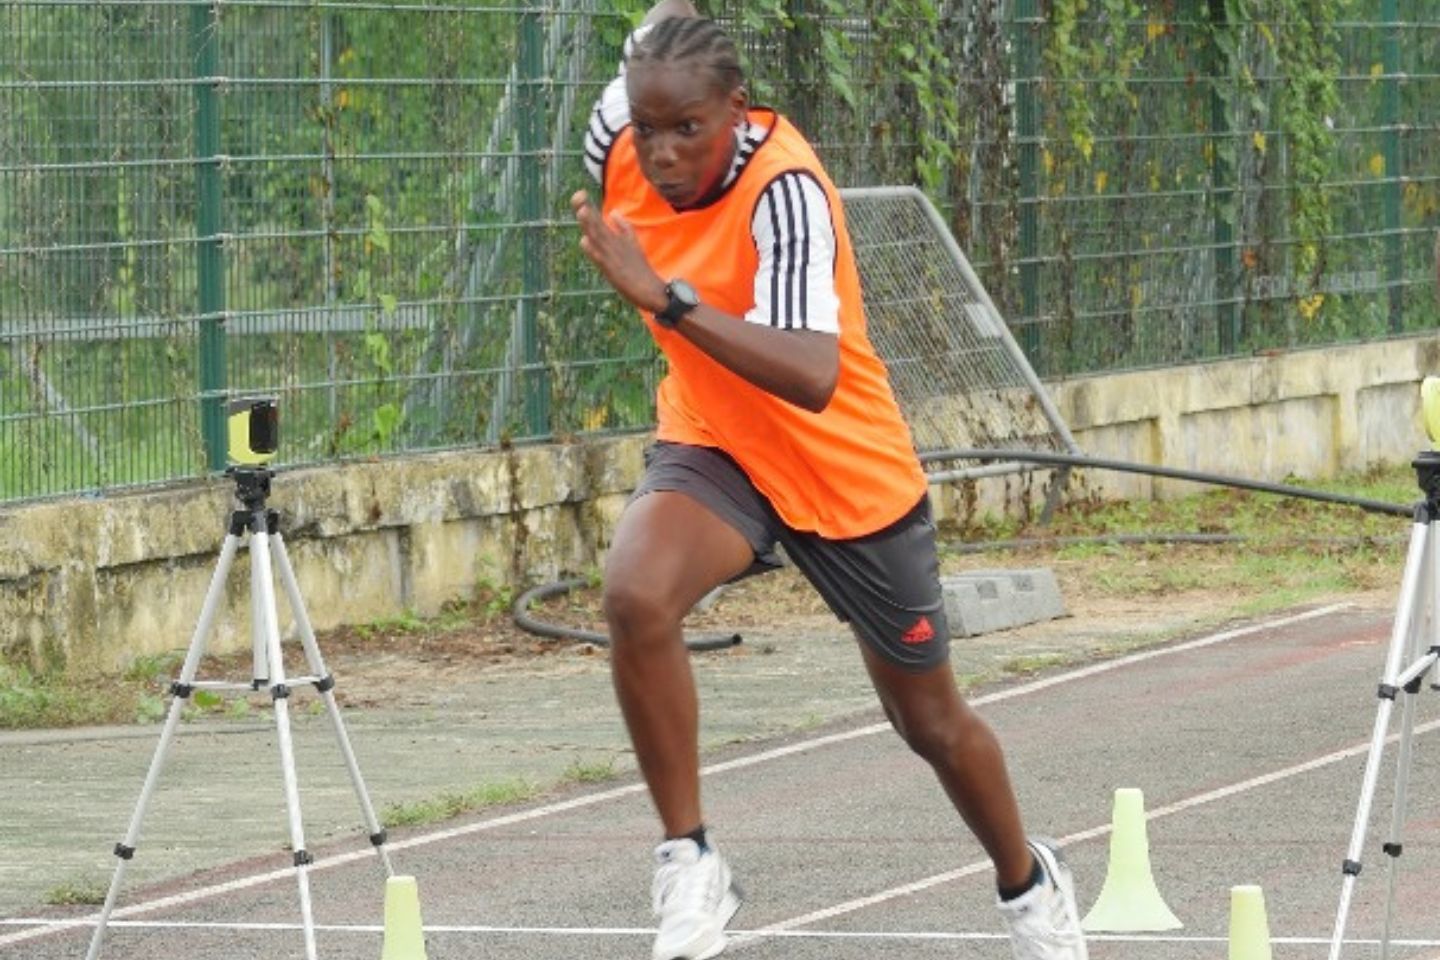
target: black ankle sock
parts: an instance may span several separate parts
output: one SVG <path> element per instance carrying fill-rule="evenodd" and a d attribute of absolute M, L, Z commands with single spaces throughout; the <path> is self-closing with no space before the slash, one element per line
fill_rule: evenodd
<path fill-rule="evenodd" d="M 1038 859 L 1034 859 L 1031 874 L 1025 884 L 1018 888 L 1011 888 L 999 887 L 999 897 L 1001 901 L 1009 901 L 1015 899 L 1027 892 L 1044 879 L 1044 871 Z"/>
<path fill-rule="evenodd" d="M 696 843 L 702 853 L 710 849 L 706 840 L 706 827 L 702 824 L 694 830 L 690 832 L 677 837 L 667 837 L 666 840 L 689 839 Z"/>

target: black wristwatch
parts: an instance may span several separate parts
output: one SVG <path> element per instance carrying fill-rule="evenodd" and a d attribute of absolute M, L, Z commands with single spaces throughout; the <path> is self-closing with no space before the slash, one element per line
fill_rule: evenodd
<path fill-rule="evenodd" d="M 683 279 L 676 278 L 666 283 L 665 290 L 668 301 L 666 307 L 654 315 L 656 322 L 662 326 L 671 329 L 675 328 L 681 318 L 690 313 L 700 305 L 699 296 L 691 285 Z"/>

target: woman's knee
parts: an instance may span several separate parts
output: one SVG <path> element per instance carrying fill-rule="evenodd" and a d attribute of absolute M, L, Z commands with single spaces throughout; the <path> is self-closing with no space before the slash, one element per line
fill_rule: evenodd
<path fill-rule="evenodd" d="M 680 619 L 673 611 L 673 602 L 665 592 L 638 578 L 607 579 L 602 590 L 602 608 L 607 623 L 615 635 L 628 636 L 644 633 L 646 628 L 669 627 Z"/>
<path fill-rule="evenodd" d="M 886 712 L 893 726 L 911 750 L 932 765 L 949 765 L 960 761 L 977 746 L 977 737 L 986 737 L 989 731 L 983 720 L 960 701 L 946 698 L 936 702 L 886 704 Z"/>
<path fill-rule="evenodd" d="M 909 718 L 896 723 L 897 730 L 911 750 L 932 765 L 952 762 L 963 743 L 962 732 L 956 718 L 944 719 L 931 715 L 918 718 Z"/>

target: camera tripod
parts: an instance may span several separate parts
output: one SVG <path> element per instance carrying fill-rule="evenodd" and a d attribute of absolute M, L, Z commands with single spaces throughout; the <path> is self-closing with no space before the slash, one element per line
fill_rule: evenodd
<path fill-rule="evenodd" d="M 1436 528 L 1440 521 L 1440 452 L 1422 451 L 1413 462 L 1424 499 L 1416 505 L 1413 526 L 1383 677 L 1378 688 L 1379 706 L 1371 739 L 1354 828 L 1343 866 L 1342 890 L 1328 960 L 1339 960 L 1347 918 L 1356 881 L 1361 871 L 1361 856 L 1390 719 L 1398 693 L 1408 694 L 1403 702 L 1390 837 L 1381 850 L 1388 856 L 1385 918 L 1381 944 L 1381 960 L 1388 957 L 1393 922 L 1396 862 L 1401 852 L 1414 723 L 1415 695 L 1421 690 L 1423 678 L 1440 659 L 1440 541 Z M 1440 685 L 1432 680 L 1431 689 L 1440 689 Z"/>
<path fill-rule="evenodd" d="M 185 703 L 196 690 L 269 691 L 273 704 L 295 873 L 298 884 L 307 960 L 316 959 L 315 935 L 308 874 L 313 859 L 305 847 L 288 707 L 292 684 L 311 683 L 323 699 L 373 844 L 388 878 L 394 874 L 385 846 L 386 834 L 378 823 L 334 696 L 334 681 L 323 662 L 278 525 L 278 515 L 266 507 L 273 472 L 260 467 L 235 467 L 228 472 L 236 484 L 235 497 L 244 508 L 231 514 L 228 531 L 178 678 L 170 685 L 171 699 L 158 744 L 124 839 L 114 847 L 117 864 L 86 959 L 97 960 L 128 862 L 133 858 L 144 815 L 159 777 Z M 247 531 L 249 535 L 251 631 L 254 669 L 250 683 L 196 680 L 196 675 L 233 561 Z M 285 677 L 272 570 L 278 568 L 312 676 Z"/>

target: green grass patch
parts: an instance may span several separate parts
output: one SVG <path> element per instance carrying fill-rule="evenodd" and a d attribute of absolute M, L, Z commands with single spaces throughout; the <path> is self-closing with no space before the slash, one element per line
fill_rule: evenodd
<path fill-rule="evenodd" d="M 469 604 L 449 604 L 435 617 L 423 617 L 411 609 L 392 616 L 376 618 L 354 628 L 356 635 L 366 640 L 413 636 L 434 636 L 463 628 L 472 624 L 472 612 Z"/>
<path fill-rule="evenodd" d="M 1159 603 L 1167 595 L 1205 591 L 1224 594 L 1230 599 L 1227 609 L 1246 614 L 1266 612 L 1332 594 L 1374 589 L 1396 581 L 1403 563 L 1411 521 L 1406 517 L 1364 511 L 1356 506 L 1225 488 L 1170 500 L 1108 502 L 1079 500 L 1058 508 L 1049 525 L 1007 530 L 1004 539 L 1029 540 L 1033 546 L 1023 551 L 1004 551 L 994 565 L 1026 565 L 1047 560 L 1097 594 L 1118 597 L 1155 597 Z M 1421 497 L 1412 468 L 1397 466 L 1295 486 L 1373 501 L 1405 505 Z M 1205 544 L 1160 541 L 1162 537 L 1197 533 L 1239 537 L 1239 541 Z M 1104 538 L 1124 535 L 1139 538 L 1137 542 L 1117 543 Z"/>
<path fill-rule="evenodd" d="M 369 622 L 356 626 L 356 632 L 362 637 L 368 639 L 383 635 L 406 634 L 428 632 L 430 628 L 430 623 L 413 612 L 408 610 L 394 616 L 377 618 Z"/>
<path fill-rule="evenodd" d="M 61 883 L 45 892 L 41 900 L 48 906 L 96 906 L 104 903 L 108 890 L 107 886 L 96 881 L 86 880 L 78 880 Z"/>
<path fill-rule="evenodd" d="M 1380 535 L 1406 529 L 1407 518 L 1368 512 L 1354 506 L 1324 502 L 1309 498 L 1226 488 L 1221 488 L 1185 497 L 1165 500 L 1075 501 L 1057 510 L 1048 532 L 1055 536 L 1156 533 L 1221 533 L 1281 539 L 1313 539 Z M 1421 498 L 1412 468 L 1397 465 L 1360 473 L 1346 474 L 1327 480 L 1290 482 L 1298 490 L 1307 490 L 1405 506 Z"/>
<path fill-rule="evenodd" d="M 532 781 L 517 778 L 481 785 L 469 790 L 444 792 L 432 797 L 406 803 L 391 804 L 382 811 L 380 819 L 385 827 L 418 826 L 428 825 L 487 808 L 523 802 L 540 796 L 548 788 Z M 562 773 L 554 785 L 579 783 L 593 784 L 611 781 L 620 775 L 614 756 L 600 760 L 574 759 Z"/>
<path fill-rule="evenodd" d="M 1054 652 L 1029 654 L 1008 659 L 1002 665 L 1001 670 L 1007 676 L 1029 676 L 1054 667 L 1067 665 L 1075 661 L 1076 653 Z"/>
<path fill-rule="evenodd" d="M 419 826 L 450 819 L 470 812 L 495 806 L 523 802 L 539 795 L 541 788 L 532 782 L 520 779 L 512 779 L 490 784 L 485 784 L 469 790 L 443 793 L 431 798 L 413 802 L 387 805 L 381 815 L 382 824 L 387 827 Z"/>
<path fill-rule="evenodd" d="M 140 704 L 138 695 L 123 684 L 106 685 L 102 682 L 78 682 L 64 674 L 39 675 L 24 667 L 0 663 L 0 729 L 33 729 L 133 722 Z"/>
<path fill-rule="evenodd" d="M 585 761 L 577 759 L 570 764 L 562 775 L 562 782 L 571 783 L 598 783 L 607 782 L 614 779 L 619 775 L 615 765 L 616 762 L 614 756 L 600 761 Z"/>
<path fill-rule="evenodd" d="M 74 674 L 63 671 L 37 672 L 24 666 L 0 662 L 0 730 L 73 728 L 83 726 L 150 724 L 161 722 L 170 708 L 169 683 L 178 673 L 184 655 L 177 652 L 137 658 L 126 669 L 114 674 Z M 221 716 L 236 719 L 250 719 L 255 709 L 247 700 L 198 689 L 182 709 L 182 719 L 191 720 L 201 716 Z"/>

